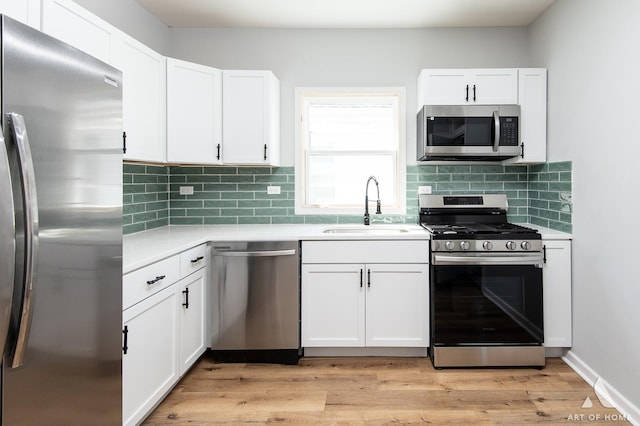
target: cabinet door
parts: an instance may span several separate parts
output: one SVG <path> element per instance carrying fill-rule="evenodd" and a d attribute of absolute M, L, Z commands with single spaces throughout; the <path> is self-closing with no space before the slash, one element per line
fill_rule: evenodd
<path fill-rule="evenodd" d="M 126 334 L 126 351 L 123 351 L 123 425 L 137 425 L 173 385 L 178 377 L 177 344 L 177 320 L 178 306 L 175 288 L 171 286 L 137 304 L 123 312 L 123 321 Z"/>
<path fill-rule="evenodd" d="M 477 104 L 481 105 L 502 104 L 518 104 L 518 74 L 517 69 L 428 69 L 421 72 L 418 79 L 418 110 L 424 105 L 454 105 Z"/>
<path fill-rule="evenodd" d="M 167 162 L 207 164 L 221 164 L 222 136 L 222 72 L 217 69 L 167 57 Z"/>
<path fill-rule="evenodd" d="M 42 0 L 42 31 L 95 57 L 108 64 L 112 64 L 112 37 L 117 30 L 106 22 L 69 0 Z"/>
<path fill-rule="evenodd" d="M 179 311 L 179 337 L 180 341 L 179 348 L 180 375 L 183 375 L 194 363 L 206 349 L 205 338 L 205 319 L 206 301 L 205 290 L 206 292 L 205 268 L 198 271 L 181 280 L 176 286 L 177 296 L 180 302 Z"/>
<path fill-rule="evenodd" d="M 479 69 L 472 70 L 470 96 L 469 103 L 489 105 L 498 104 L 518 104 L 518 74 L 517 69 Z"/>
<path fill-rule="evenodd" d="M 523 144 L 523 157 L 517 157 L 517 162 L 522 163 L 542 163 L 546 162 L 546 122 L 547 100 L 547 74 L 546 69 L 534 69 L 519 69 L 519 87 L 518 102 L 521 108 L 520 133 L 521 144 Z"/>
<path fill-rule="evenodd" d="M 118 33 L 114 45 L 114 65 L 123 72 L 123 127 L 126 134 L 126 148 L 125 159 L 155 162 L 164 162 L 166 158 L 166 73 L 165 58 L 149 48 L 123 33 Z"/>
<path fill-rule="evenodd" d="M 466 69 L 435 69 L 433 70 L 422 70 L 418 79 L 418 111 L 424 105 L 459 105 L 468 103 L 471 95 L 469 84 L 471 79 L 470 75 Z"/>
<path fill-rule="evenodd" d="M 5 14 L 10 17 L 39 30 L 41 29 L 40 15 L 41 5 L 39 0 L 0 0 L 0 13 Z"/>
<path fill-rule="evenodd" d="M 560 241 L 548 240 L 543 242 L 545 249 L 545 259 L 543 274 L 544 326 L 544 343 L 546 347 L 572 347 L 572 288 L 571 263 L 571 241 L 565 240 Z"/>
<path fill-rule="evenodd" d="M 249 71 L 223 70 L 223 139 L 224 143 L 223 162 L 229 164 L 279 165 L 279 148 L 279 82 L 271 71 Z"/>
<path fill-rule="evenodd" d="M 327 264 L 303 264 L 302 269 L 302 308 L 302 347 L 352 347 L 365 346 L 365 308 L 364 265 L 343 264 L 339 265 Z"/>
<path fill-rule="evenodd" d="M 366 346 L 391 347 L 428 347 L 428 264 L 366 264 Z"/>

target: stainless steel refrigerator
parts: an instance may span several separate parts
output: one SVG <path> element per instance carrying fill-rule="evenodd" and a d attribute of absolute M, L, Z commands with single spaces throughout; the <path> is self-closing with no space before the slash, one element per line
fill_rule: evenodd
<path fill-rule="evenodd" d="M 69 46 L 0 14 L 2 142 L 0 148 L 0 343 L 3 351 L 1 415 L 3 425 L 116 425 L 122 422 L 121 398 L 122 295 L 122 103 L 121 72 Z"/>

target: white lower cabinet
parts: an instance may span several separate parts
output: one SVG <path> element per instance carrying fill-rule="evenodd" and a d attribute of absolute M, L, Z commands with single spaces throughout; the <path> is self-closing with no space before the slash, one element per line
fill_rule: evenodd
<path fill-rule="evenodd" d="M 545 259 L 543 270 L 544 329 L 544 341 L 545 347 L 572 347 L 572 286 L 571 263 L 571 240 L 543 240 Z"/>
<path fill-rule="evenodd" d="M 302 347 L 428 347 L 428 265 L 424 262 L 429 249 L 426 241 L 314 241 L 302 243 Z M 354 260 L 368 258 L 376 263 L 350 263 Z"/>
<path fill-rule="evenodd" d="M 371 275 L 367 279 L 366 308 L 366 346 L 391 347 L 428 347 L 428 319 L 427 315 L 428 289 L 428 264 L 373 264 L 367 265 L 367 271 Z"/>
<path fill-rule="evenodd" d="M 124 275 L 123 284 L 123 425 L 138 425 L 157 405 L 205 351 L 206 298 L 208 253 L 205 245 L 201 245 Z"/>
<path fill-rule="evenodd" d="M 366 265 L 316 264 L 303 264 L 301 274 L 302 283 L 301 292 L 302 298 L 301 317 L 302 325 L 302 347 L 354 347 L 365 346 L 365 291 L 359 283 Z"/>
<path fill-rule="evenodd" d="M 164 395 L 169 391 L 177 380 L 179 375 L 177 358 L 178 342 L 177 322 L 178 310 L 178 300 L 174 287 L 170 286 L 128 309 L 123 312 L 123 324 L 125 336 L 123 351 L 123 425 L 137 425 Z"/>
<path fill-rule="evenodd" d="M 179 316 L 178 320 L 179 326 L 179 357 L 180 367 L 179 374 L 182 376 L 194 363 L 206 349 L 205 336 L 206 289 L 205 268 L 200 270 L 188 276 L 176 284 L 176 293 L 179 297 L 180 303 Z"/>

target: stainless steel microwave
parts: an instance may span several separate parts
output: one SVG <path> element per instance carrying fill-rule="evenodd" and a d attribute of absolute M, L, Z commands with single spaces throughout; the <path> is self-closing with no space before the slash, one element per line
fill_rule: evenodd
<path fill-rule="evenodd" d="M 520 139 L 519 135 L 520 105 L 425 105 L 417 114 L 417 156 L 419 161 L 438 160 L 477 160 L 481 161 L 502 160 L 520 155 Z"/>

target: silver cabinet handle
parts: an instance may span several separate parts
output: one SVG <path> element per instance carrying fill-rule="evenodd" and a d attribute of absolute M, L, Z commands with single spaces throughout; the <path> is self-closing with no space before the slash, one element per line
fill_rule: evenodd
<path fill-rule="evenodd" d="M 9 125 L 12 129 L 15 141 L 24 207 L 25 245 L 25 273 L 23 285 L 23 296 L 21 312 L 19 322 L 15 349 L 13 354 L 9 354 L 11 368 L 22 366 L 28 339 L 32 317 L 33 299 L 35 294 L 37 278 L 36 264 L 38 259 L 39 241 L 39 224 L 37 194 L 33 163 L 26 126 L 22 115 L 10 112 L 7 116 Z"/>
<path fill-rule="evenodd" d="M 4 353 L 6 337 L 10 321 L 11 305 L 13 294 L 15 259 L 15 217 L 13 193 L 11 179 L 11 175 L 5 142 L 1 129 L 0 130 L 0 201 L 0 244 L 0 271 L 4 271 L 0 276 L 0 311 L 2 315 L 0 319 L 0 353 Z"/>
<path fill-rule="evenodd" d="M 232 257 L 269 257 L 280 256 L 295 255 L 296 251 L 295 249 L 289 249 L 287 250 L 275 250 L 253 251 L 228 251 L 218 252 L 214 254 L 215 256 Z"/>

